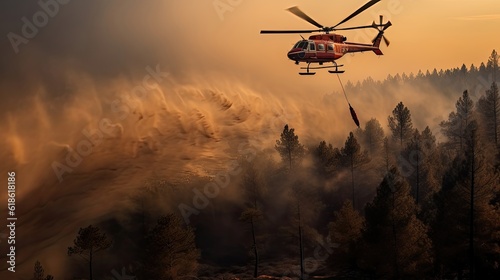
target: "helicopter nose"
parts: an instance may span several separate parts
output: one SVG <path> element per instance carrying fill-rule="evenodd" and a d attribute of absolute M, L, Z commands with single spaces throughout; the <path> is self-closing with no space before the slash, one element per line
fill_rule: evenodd
<path fill-rule="evenodd" d="M 287 55 L 290 60 L 297 61 L 305 57 L 305 53 L 306 52 L 300 49 L 291 49 L 293 50 L 289 51 Z"/>

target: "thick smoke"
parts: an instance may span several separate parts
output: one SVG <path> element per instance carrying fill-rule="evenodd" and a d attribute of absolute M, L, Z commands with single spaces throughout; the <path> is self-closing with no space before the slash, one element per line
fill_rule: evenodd
<path fill-rule="evenodd" d="M 295 128 L 302 142 L 308 145 L 314 145 L 325 139 L 339 146 L 354 126 L 341 95 L 326 95 L 321 98 L 310 98 L 299 93 L 262 93 L 233 81 L 220 84 L 220 79 L 207 81 L 200 77 L 187 84 L 177 83 L 168 77 L 163 82 L 139 96 L 140 91 L 133 90 L 140 81 L 122 79 L 110 81 L 109 85 L 101 86 L 83 78 L 77 89 L 63 105 L 55 106 L 52 98 L 34 92 L 26 100 L 26 107 L 8 112 L 7 122 L 0 127 L 6 136 L 2 141 L 2 171 L 15 170 L 18 175 L 18 215 L 23 224 L 18 230 L 18 239 L 23 241 L 19 266 L 30 271 L 36 257 L 50 260 L 47 267 L 56 273 L 64 261 L 66 244 L 70 245 L 78 228 L 129 211 L 134 205 L 130 198 L 143 192 L 146 180 L 156 177 L 163 178 L 175 183 L 197 176 L 212 176 L 227 167 L 227 163 L 236 152 L 234 148 L 243 143 L 254 146 L 257 150 L 272 148 L 284 125 L 288 123 Z M 392 108 L 376 108 L 366 105 L 357 107 L 358 112 L 376 112 L 384 118 Z M 164 205 L 165 210 L 175 210 L 179 202 L 173 199 Z M 415 112 L 414 120 L 425 119 L 426 112 Z"/>

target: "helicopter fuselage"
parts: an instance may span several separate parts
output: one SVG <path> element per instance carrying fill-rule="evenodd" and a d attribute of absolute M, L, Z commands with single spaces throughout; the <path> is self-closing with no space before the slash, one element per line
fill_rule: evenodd
<path fill-rule="evenodd" d="M 363 44 L 346 42 L 347 38 L 338 34 L 320 34 L 310 36 L 308 40 L 299 40 L 287 54 L 288 58 L 298 64 L 301 62 L 310 63 L 317 63 L 321 64 L 334 61 L 342 57 L 347 53 L 361 52 L 366 51 L 373 51 L 378 55 L 383 55 L 377 44 Z"/>

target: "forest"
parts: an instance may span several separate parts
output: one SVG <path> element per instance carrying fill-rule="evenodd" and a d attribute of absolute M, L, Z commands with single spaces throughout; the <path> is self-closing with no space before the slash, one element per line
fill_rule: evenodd
<path fill-rule="evenodd" d="M 357 83 L 347 83 L 346 90 L 354 95 L 359 92 L 396 90 L 402 83 L 426 92 L 431 86 L 455 100 L 455 109 L 435 127 L 414 123 L 412 108 L 408 108 L 403 100 L 394 106 L 383 121 L 371 117 L 358 128 L 346 133 L 344 143 L 338 144 L 327 138 L 313 144 L 301 141 L 301 131 L 295 131 L 293 123 L 285 124 L 273 147 L 255 148 L 250 142 L 230 143 L 226 153 L 230 159 L 218 173 L 210 176 L 191 176 L 182 180 L 170 178 L 154 177 L 144 183 L 141 193 L 131 197 L 135 205 L 120 219 L 113 217 L 94 225 L 85 224 L 75 231 L 74 244 L 67 244 L 68 271 L 78 279 L 311 279 L 500 279 L 500 96 L 497 81 L 499 58 L 494 50 L 487 61 L 481 65 L 390 76 L 381 82 L 369 78 Z M 42 259 L 34 264 L 34 279 L 58 279 L 44 271 Z M 164 206 L 173 196 L 177 203 L 166 212 Z"/>

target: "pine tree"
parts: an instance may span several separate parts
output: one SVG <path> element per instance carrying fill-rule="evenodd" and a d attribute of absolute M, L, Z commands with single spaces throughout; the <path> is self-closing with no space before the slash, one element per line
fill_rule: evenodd
<path fill-rule="evenodd" d="M 386 170 L 384 171 L 389 172 L 390 168 L 390 166 L 392 166 L 393 161 L 391 152 L 391 144 L 387 136 L 383 140 L 384 158 L 384 162 L 386 169 Z"/>
<path fill-rule="evenodd" d="M 492 274 L 500 275 L 500 269 L 495 269 L 493 263 L 500 261 L 500 242 L 498 236 L 500 236 L 500 217 L 497 205 L 490 204 L 498 190 L 498 177 L 490 163 L 485 159 L 484 152 L 479 144 L 479 139 L 476 131 L 477 125 L 474 120 L 468 126 L 466 131 L 467 137 L 465 154 L 458 154 L 444 177 L 442 190 L 436 195 L 437 215 L 436 220 L 433 226 L 434 238 L 436 249 L 437 265 L 444 268 L 444 274 L 452 272 L 462 275 L 466 269 L 473 275 L 481 279 L 490 278 Z"/>
<path fill-rule="evenodd" d="M 301 205 L 300 199 L 297 199 L 297 211 L 298 231 L 299 247 L 300 267 L 300 278 L 298 279 L 303 280 L 304 278 L 304 259 L 303 230 L 302 222 L 303 218 L 302 214 Z"/>
<path fill-rule="evenodd" d="M 374 176 L 382 178 L 385 173 L 387 168 L 385 164 L 386 159 L 384 139 L 385 137 L 383 129 L 378 120 L 372 117 L 365 125 L 364 129 L 357 129 L 356 137 L 366 153 L 366 154 L 370 159 L 370 163 L 363 168 L 368 171 L 367 176 Z"/>
<path fill-rule="evenodd" d="M 33 280 L 44 280 L 44 270 L 40 262 L 37 260 L 34 266 L 34 275 Z"/>
<path fill-rule="evenodd" d="M 493 82 L 496 82 L 497 75 L 499 67 L 499 60 L 500 58 L 497 53 L 496 50 L 493 50 L 489 58 L 488 59 L 487 65 L 486 67 L 493 72 Z"/>
<path fill-rule="evenodd" d="M 194 231 L 188 227 L 184 227 L 181 219 L 173 214 L 168 214 L 159 218 L 155 226 L 149 232 L 146 239 L 146 249 L 147 255 L 142 273 L 143 279 L 153 279 L 164 280 L 179 279 L 196 273 L 198 264 L 199 252 L 196 248 Z"/>
<path fill-rule="evenodd" d="M 352 204 L 349 200 L 346 200 L 340 210 L 335 212 L 333 221 L 329 225 L 329 235 L 333 243 L 339 244 L 339 247 L 333 252 L 332 259 L 333 260 L 332 265 L 337 268 L 344 268 L 351 269 L 357 267 L 357 248 L 361 237 L 364 224 L 364 220 L 358 211 L 354 210 Z"/>
<path fill-rule="evenodd" d="M 410 187 L 396 169 L 392 168 L 377 189 L 377 194 L 373 201 L 365 206 L 366 228 L 363 234 L 363 258 L 360 263 L 363 268 L 376 272 L 383 279 L 396 279 L 423 278 L 432 262 L 431 242 L 427 235 L 427 228 L 416 216 L 416 205 L 410 194 Z M 380 256 L 383 251 L 383 257 Z"/>
<path fill-rule="evenodd" d="M 321 141 L 319 145 L 314 149 L 313 154 L 315 161 L 316 170 L 323 176 L 327 177 L 333 173 L 335 167 L 340 159 L 340 152 L 337 148 L 333 148 L 332 144 L 328 144 L 324 141 Z"/>
<path fill-rule="evenodd" d="M 469 69 L 469 73 L 473 74 L 477 74 L 476 73 L 478 70 L 478 68 L 472 63 Z"/>
<path fill-rule="evenodd" d="M 351 174 L 352 196 L 352 203 L 355 208 L 355 186 L 354 177 L 355 179 L 354 172 L 355 168 L 363 164 L 368 162 L 369 160 L 365 153 L 361 151 L 360 145 L 358 143 L 352 132 L 350 132 L 349 136 L 345 143 L 344 147 L 340 151 L 344 165 L 350 169 Z"/>
<path fill-rule="evenodd" d="M 486 74 L 486 64 L 485 66 L 484 62 L 481 62 L 480 66 L 479 67 L 479 71 L 480 75 L 482 75 Z"/>
<path fill-rule="evenodd" d="M 74 241 L 74 247 L 68 247 L 68 256 L 71 256 L 75 254 L 79 255 L 83 258 L 88 261 L 89 269 L 89 279 L 92 280 L 93 278 L 93 261 L 94 255 L 98 252 L 106 249 L 110 247 L 113 242 L 107 238 L 105 233 L 101 233 L 98 227 L 90 225 L 85 228 L 80 228 L 77 238 Z"/>
<path fill-rule="evenodd" d="M 453 163 L 452 167 L 447 171 L 443 179 L 443 188 L 436 194 L 435 201 L 437 208 L 437 213 L 433 227 L 433 243 L 435 244 L 436 258 L 436 267 L 441 277 L 445 276 L 451 272 L 461 272 L 466 268 L 467 236 L 467 223 L 468 225 L 466 205 L 467 200 L 456 187 L 457 182 L 464 180 L 464 176 L 461 171 L 463 168 L 461 162 L 456 158 Z M 461 202 L 456 198 L 458 194 L 462 196 Z"/>
<path fill-rule="evenodd" d="M 457 78 L 463 82 L 461 84 L 462 88 L 468 88 L 468 79 L 469 73 L 466 65 L 464 64 L 463 63 L 458 73 L 458 77 Z"/>
<path fill-rule="evenodd" d="M 373 118 L 366 123 L 364 131 L 361 133 L 364 146 L 368 152 L 371 158 L 377 156 L 381 153 L 383 146 L 384 132 L 382 127 L 377 119 Z"/>
<path fill-rule="evenodd" d="M 246 205 L 239 219 L 250 224 L 252 239 L 252 248 L 254 256 L 254 268 L 253 277 L 258 278 L 259 258 L 259 253 L 257 239 L 256 225 L 262 216 L 262 212 L 259 206 L 263 197 L 263 193 L 265 192 L 263 179 L 256 166 L 258 158 L 253 161 L 243 165 L 244 171 L 242 183 Z"/>
<path fill-rule="evenodd" d="M 436 144 L 436 138 L 433 134 L 428 126 L 421 132 L 421 147 L 424 158 L 422 162 L 423 178 L 423 188 L 421 193 L 421 197 L 425 202 L 432 203 L 432 197 L 438 190 L 440 186 L 442 178 L 442 171 L 443 165 L 440 159 L 440 154 Z"/>
<path fill-rule="evenodd" d="M 280 136 L 280 140 L 276 141 L 275 149 L 279 152 L 283 162 L 289 165 L 289 169 L 291 170 L 293 166 L 299 164 L 305 154 L 305 150 L 304 146 L 300 143 L 297 135 L 295 135 L 293 128 L 289 129 L 288 125 L 285 125 L 284 129 Z"/>
<path fill-rule="evenodd" d="M 455 149 L 459 148 L 460 152 L 464 150 L 464 146 L 466 139 L 466 129 L 469 123 L 474 119 L 473 115 L 474 103 L 471 99 L 469 95 L 466 89 L 456 103 L 456 112 L 452 112 L 450 113 L 447 121 L 443 121 L 440 125 L 443 133 L 448 139 L 448 144 L 451 148 Z"/>
<path fill-rule="evenodd" d="M 403 143 L 407 141 L 410 138 L 413 131 L 413 127 L 411 118 L 411 114 L 408 108 L 404 105 L 401 101 L 395 108 L 392 112 L 392 116 L 389 116 L 388 119 L 390 129 L 393 135 L 393 138 L 399 140 L 401 149 L 403 147 Z"/>
<path fill-rule="evenodd" d="M 402 156 L 401 160 L 404 161 L 404 164 L 400 164 L 405 170 L 405 176 L 408 180 L 414 191 L 414 195 L 417 206 L 419 204 L 420 192 L 420 186 L 424 172 L 423 171 L 423 161 L 426 159 L 423 152 L 421 136 L 418 130 L 416 128 L 412 137 L 409 141 L 406 147 L 402 150 L 401 154 Z"/>
<path fill-rule="evenodd" d="M 481 126 L 483 129 L 487 139 L 492 143 L 494 143 L 495 148 L 498 148 L 500 144 L 499 133 L 500 135 L 500 97 L 499 90 L 497 84 L 493 82 L 490 89 L 486 91 L 486 95 L 481 96 L 477 103 L 477 110 L 481 118 Z"/>
<path fill-rule="evenodd" d="M 432 133 L 432 132 L 429 127 L 430 126 L 426 126 L 426 127 L 422 132 L 421 136 L 424 150 L 429 151 L 433 151 L 436 147 L 436 138 Z"/>
<path fill-rule="evenodd" d="M 305 279 L 305 275 L 304 248 L 308 241 L 315 240 L 317 237 L 317 233 L 310 225 L 321 210 L 323 206 L 319 201 L 317 193 L 317 189 L 313 188 L 300 180 L 296 180 L 292 185 L 290 189 L 291 205 L 291 210 L 293 214 L 290 221 L 291 227 L 286 230 L 298 239 L 297 240 L 299 252 L 299 264 L 300 270 L 295 272 L 300 275 L 299 279 Z"/>
<path fill-rule="evenodd" d="M 401 153 L 400 164 L 401 171 L 407 179 L 411 186 L 417 205 L 420 205 L 423 199 L 427 200 L 437 191 L 438 183 L 435 173 L 439 163 L 438 162 L 436 152 L 435 138 L 429 128 L 428 126 L 422 133 L 421 135 L 416 128 L 413 135 Z"/>

